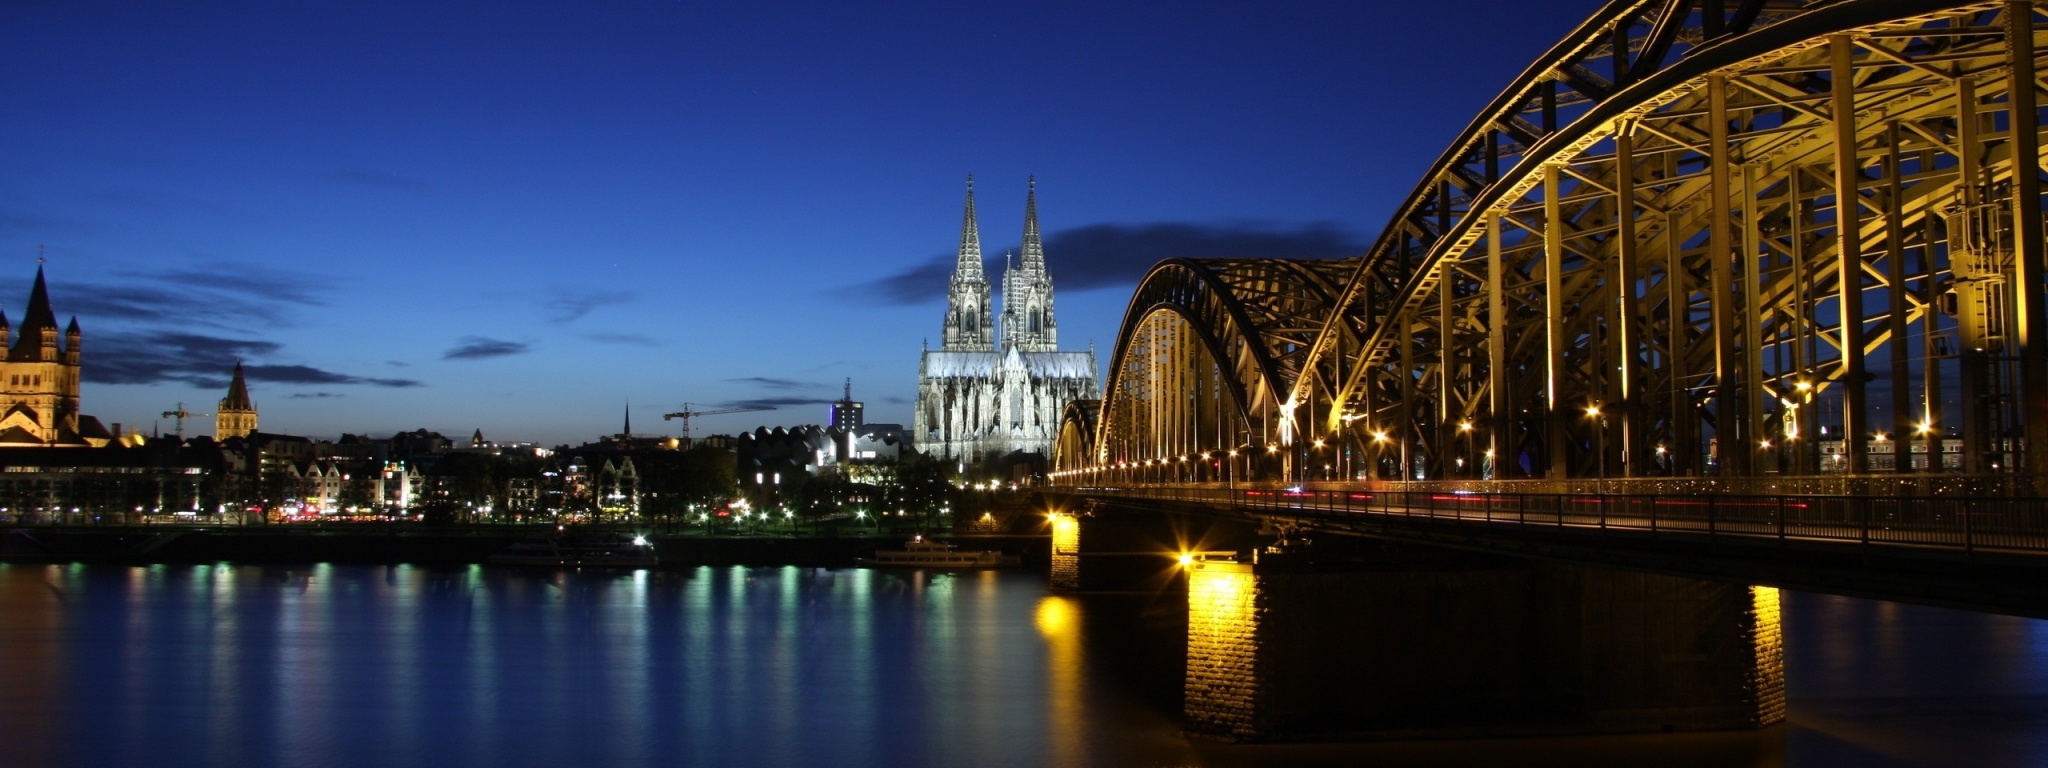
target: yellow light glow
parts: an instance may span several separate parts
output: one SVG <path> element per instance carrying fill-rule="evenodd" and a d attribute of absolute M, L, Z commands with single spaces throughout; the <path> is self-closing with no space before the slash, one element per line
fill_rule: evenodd
<path fill-rule="evenodd" d="M 1183 569 L 1193 564 L 1194 560 L 1194 555 L 1187 553 L 1181 553 L 1177 559 L 1179 564 Z"/>
<path fill-rule="evenodd" d="M 1375 442 L 1386 442 L 1389 438 L 1387 432 L 1383 431 L 1375 431 L 1373 434 Z"/>
<path fill-rule="evenodd" d="M 1035 612 L 1034 623 L 1041 634 L 1049 638 L 1063 637 L 1073 628 L 1075 608 L 1068 599 L 1057 596 L 1047 596 L 1041 600 Z"/>
<path fill-rule="evenodd" d="M 1458 427 L 1460 431 L 1470 431 L 1473 427 L 1472 421 L 1467 420 L 1459 422 Z"/>
<path fill-rule="evenodd" d="M 1588 416 L 1596 417 L 1600 415 L 1601 411 L 1598 405 L 1596 404 L 1587 407 L 1586 412 Z"/>

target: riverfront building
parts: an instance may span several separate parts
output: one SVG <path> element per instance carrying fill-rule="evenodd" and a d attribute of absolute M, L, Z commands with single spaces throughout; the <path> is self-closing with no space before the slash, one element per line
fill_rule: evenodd
<path fill-rule="evenodd" d="M 1058 351 L 1052 282 L 1045 261 L 1035 202 L 1035 179 L 1028 193 L 1021 259 L 1013 265 L 1006 260 L 1000 321 L 992 314 L 991 287 L 984 273 L 971 175 L 955 271 L 951 277 L 941 350 L 924 350 L 919 370 L 919 392 L 913 415 L 912 434 L 920 452 L 948 459 L 976 463 L 1015 452 L 1049 454 L 1064 406 L 1072 400 L 1099 399 L 1094 351 Z"/>

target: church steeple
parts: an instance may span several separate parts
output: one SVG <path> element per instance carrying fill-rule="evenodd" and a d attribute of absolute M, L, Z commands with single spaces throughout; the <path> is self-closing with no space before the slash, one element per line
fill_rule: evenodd
<path fill-rule="evenodd" d="M 988 351 L 992 349 L 990 285 L 984 272 L 973 191 L 973 180 L 970 173 L 966 182 L 966 198 L 955 270 L 949 283 L 948 308 L 943 330 L 943 349 L 951 351 Z"/>
<path fill-rule="evenodd" d="M 32 361 L 56 362 L 57 358 L 59 329 L 48 297 L 43 268 L 39 265 L 32 289 L 31 297 L 24 316 L 20 336 L 8 355 L 8 359 L 15 362 Z"/>
<path fill-rule="evenodd" d="M 1021 261 L 1014 267 L 1005 270 L 1003 299 L 1008 337 L 1005 346 L 1013 345 L 1025 352 L 1055 351 L 1057 347 L 1051 279 L 1046 266 L 1035 200 L 1035 177 L 1029 177 Z"/>
<path fill-rule="evenodd" d="M 247 388 L 242 362 L 237 361 L 226 396 L 218 404 L 216 418 L 216 440 L 222 441 L 234 437 L 242 437 L 257 430 L 259 415 Z"/>

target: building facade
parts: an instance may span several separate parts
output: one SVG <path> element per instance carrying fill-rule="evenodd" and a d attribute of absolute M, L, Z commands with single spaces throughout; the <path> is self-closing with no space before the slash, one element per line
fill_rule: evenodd
<path fill-rule="evenodd" d="M 226 397 L 217 404 L 215 440 L 224 441 L 230 438 L 245 436 L 258 430 L 258 412 L 247 390 L 242 364 L 237 361 Z"/>
<path fill-rule="evenodd" d="M 1015 452 L 1048 454 L 1056 435 L 1062 410 L 1070 400 L 1099 398 L 1094 351 L 1058 351 L 1052 280 L 1046 267 L 1035 202 L 1035 179 L 1030 182 L 1021 257 L 1013 264 L 1006 258 L 1000 315 L 995 315 L 982 260 L 972 182 L 970 175 L 955 273 L 951 277 L 940 349 L 923 351 L 911 434 L 920 451 L 951 460 L 976 463 Z"/>
<path fill-rule="evenodd" d="M 0 447 L 102 447 L 118 437 L 104 428 L 96 418 L 79 414 L 82 335 L 75 316 L 62 332 L 63 342 L 59 342 L 60 331 L 48 295 L 43 271 L 39 266 L 18 338 L 13 338 L 5 315 L 0 313 L 0 346 L 7 347 L 4 361 L 0 361 Z"/>

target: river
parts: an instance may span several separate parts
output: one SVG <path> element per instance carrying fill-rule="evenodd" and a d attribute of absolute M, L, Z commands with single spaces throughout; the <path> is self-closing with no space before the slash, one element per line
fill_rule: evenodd
<path fill-rule="evenodd" d="M 0 566 L 0 765 L 269 766 L 517 766 L 521 765 L 886 766 L 1618 765 L 2038 765 L 2048 761 L 2048 622 L 1791 592 L 1784 597 L 1790 724 L 1756 732 L 1350 744 L 1242 745 L 1184 740 L 1177 725 L 1185 609 L 1180 595 L 1056 595 L 1031 571 L 936 573 L 781 567 L 732 567 L 607 573 L 397 566 Z"/>

